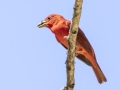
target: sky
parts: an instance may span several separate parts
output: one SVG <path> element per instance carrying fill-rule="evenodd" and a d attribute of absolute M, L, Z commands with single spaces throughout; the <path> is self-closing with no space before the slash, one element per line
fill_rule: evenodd
<path fill-rule="evenodd" d="M 73 13 L 74 0 L 59 0 L 1 0 L 0 3 L 0 90 L 60 90 L 66 83 L 66 67 L 65 63 L 67 55 L 66 52 L 67 52 L 56 40 L 53 34 L 48 28 L 43 28 L 39 29 L 37 26 L 39 22 L 49 15 L 54 13 L 59 14 L 65 17 L 66 19 L 71 20 Z M 100 85 L 97 80 L 92 69 L 79 60 L 75 58 L 75 90 L 120 90 L 119 82 L 120 84 L 120 60 L 119 55 L 120 47 L 120 0 L 83 0 L 82 14 L 79 25 L 83 31 L 90 42 L 94 49 L 96 54 L 97 60 L 108 81 Z"/>

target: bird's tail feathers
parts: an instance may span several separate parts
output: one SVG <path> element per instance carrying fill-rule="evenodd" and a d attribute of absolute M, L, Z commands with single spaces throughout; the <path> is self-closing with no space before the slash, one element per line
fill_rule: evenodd
<path fill-rule="evenodd" d="M 97 79 L 100 84 L 107 81 L 107 80 L 101 69 L 98 64 L 96 65 L 99 67 L 95 68 L 93 65 L 92 68 L 95 74 Z"/>

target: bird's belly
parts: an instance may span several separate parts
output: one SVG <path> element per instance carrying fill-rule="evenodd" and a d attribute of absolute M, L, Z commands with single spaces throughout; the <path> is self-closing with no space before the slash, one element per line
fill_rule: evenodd
<path fill-rule="evenodd" d="M 68 36 L 69 30 L 65 29 L 62 29 L 54 31 L 56 37 L 60 43 L 61 43 L 68 48 L 68 40 L 64 37 L 67 36 Z"/>

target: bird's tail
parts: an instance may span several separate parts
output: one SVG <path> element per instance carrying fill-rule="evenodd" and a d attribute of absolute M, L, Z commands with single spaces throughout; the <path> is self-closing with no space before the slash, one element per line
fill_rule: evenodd
<path fill-rule="evenodd" d="M 96 65 L 99 67 L 95 68 L 93 65 L 92 68 L 95 74 L 97 79 L 100 84 L 107 81 L 107 80 L 101 69 L 98 64 Z"/>

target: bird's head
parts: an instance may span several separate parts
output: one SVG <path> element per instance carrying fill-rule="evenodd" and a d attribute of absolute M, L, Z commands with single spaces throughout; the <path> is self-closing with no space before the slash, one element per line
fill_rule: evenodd
<path fill-rule="evenodd" d="M 55 25 L 57 25 L 60 20 L 63 19 L 64 19 L 63 16 L 56 14 L 52 14 L 48 16 L 47 16 L 44 20 L 39 23 L 38 26 L 39 28 L 46 27 L 50 28 L 50 29 Z"/>

